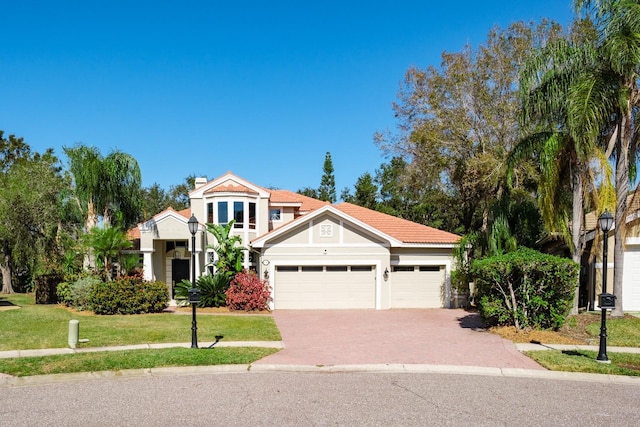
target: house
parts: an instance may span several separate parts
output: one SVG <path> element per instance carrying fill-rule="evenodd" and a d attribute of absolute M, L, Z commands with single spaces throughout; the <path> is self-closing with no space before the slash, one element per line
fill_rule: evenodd
<path fill-rule="evenodd" d="M 143 259 L 144 277 L 149 280 L 165 281 L 171 291 L 177 282 L 190 277 L 191 255 L 195 253 L 195 276 L 212 273 L 216 254 L 210 246 L 214 244 L 214 237 L 206 231 L 205 223 L 226 224 L 234 218 L 233 233 L 240 236 L 245 248 L 244 267 L 255 271 L 272 286 L 272 309 L 376 309 L 430 307 L 447 307 L 451 305 L 450 276 L 453 263 L 452 250 L 460 236 L 347 203 L 331 204 L 289 191 L 264 189 L 229 172 L 208 182 L 202 178 L 195 179 L 195 189 L 190 192 L 190 209 L 179 211 L 168 208 L 138 226 L 133 235 L 139 238 L 139 249 Z M 193 248 L 187 222 L 193 213 L 200 223 Z"/>
<path fill-rule="evenodd" d="M 627 203 L 629 213 L 626 220 L 627 229 L 624 247 L 624 267 L 622 285 L 622 311 L 640 311 L 640 194 L 629 196 Z M 598 218 L 596 213 L 590 211 L 585 218 L 585 239 L 586 245 L 581 264 L 581 293 L 584 297 L 584 307 L 592 310 L 598 307 L 598 295 L 602 293 L 603 263 L 602 253 L 603 249 L 603 234 L 597 226 Z M 607 292 L 613 293 L 615 222 L 608 234 L 607 269 Z"/>

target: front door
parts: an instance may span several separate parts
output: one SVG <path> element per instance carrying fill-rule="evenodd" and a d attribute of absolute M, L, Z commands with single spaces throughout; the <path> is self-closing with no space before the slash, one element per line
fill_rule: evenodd
<path fill-rule="evenodd" d="M 176 284 L 183 280 L 189 280 L 189 259 L 172 259 L 172 293 L 171 297 L 173 300 L 174 296 L 175 284 Z"/>

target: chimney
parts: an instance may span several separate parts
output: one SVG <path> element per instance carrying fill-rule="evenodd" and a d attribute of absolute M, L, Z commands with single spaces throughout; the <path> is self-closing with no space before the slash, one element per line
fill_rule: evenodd
<path fill-rule="evenodd" d="M 195 180 L 194 185 L 194 189 L 197 189 L 207 183 L 207 178 L 205 177 L 196 177 Z"/>

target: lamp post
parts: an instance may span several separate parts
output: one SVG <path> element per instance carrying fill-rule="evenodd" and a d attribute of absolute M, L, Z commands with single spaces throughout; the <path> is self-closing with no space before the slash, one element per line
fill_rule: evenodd
<path fill-rule="evenodd" d="M 195 241 L 196 243 L 195 235 L 198 229 L 198 222 L 193 213 L 188 221 L 188 227 L 192 237 L 191 242 L 191 282 L 192 286 L 189 292 L 189 299 L 192 306 L 192 335 L 191 348 L 198 348 L 197 341 L 197 331 L 196 310 L 196 306 L 199 302 L 200 296 L 200 290 L 196 288 L 195 253 Z"/>
<path fill-rule="evenodd" d="M 599 226 L 603 233 L 603 254 L 602 259 L 603 265 L 602 269 L 603 273 L 602 278 L 602 292 L 599 296 L 599 303 L 601 310 L 601 323 L 600 334 L 599 351 L 596 361 L 603 363 L 611 363 L 607 356 L 606 345 L 607 334 L 606 323 L 606 312 L 608 308 L 614 308 L 615 304 L 615 297 L 607 292 L 607 266 L 608 244 L 608 233 L 612 227 L 613 223 L 613 217 L 606 209 L 598 219 Z"/>

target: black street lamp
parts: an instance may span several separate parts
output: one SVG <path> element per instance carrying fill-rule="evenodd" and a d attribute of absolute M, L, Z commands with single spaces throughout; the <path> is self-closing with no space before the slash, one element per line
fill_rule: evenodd
<path fill-rule="evenodd" d="M 603 253 L 602 260 L 603 264 L 602 269 L 603 273 L 602 280 L 602 292 L 599 296 L 599 305 L 601 309 L 601 325 L 600 332 L 599 353 L 597 357 L 597 361 L 603 363 L 611 363 L 607 356 L 606 345 L 607 334 L 606 323 L 606 311 L 615 307 L 615 299 L 614 295 L 607 293 L 607 266 L 608 244 L 608 233 L 611 229 L 613 225 L 613 217 L 606 209 L 597 220 L 600 228 L 603 232 Z"/>
<path fill-rule="evenodd" d="M 188 222 L 188 227 L 192 237 L 191 246 L 191 282 L 192 286 L 189 290 L 189 301 L 192 306 L 192 335 L 191 348 L 198 348 L 197 341 L 196 305 L 200 302 L 200 290 L 196 288 L 195 253 L 195 236 L 198 230 L 198 222 L 194 215 L 192 214 Z"/>

